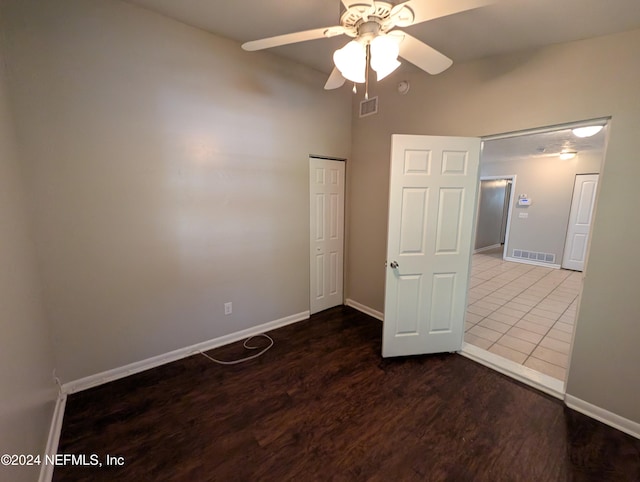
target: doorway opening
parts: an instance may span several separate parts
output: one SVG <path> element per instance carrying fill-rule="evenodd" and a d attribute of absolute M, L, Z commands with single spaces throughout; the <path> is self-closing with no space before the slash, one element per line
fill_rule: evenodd
<path fill-rule="evenodd" d="M 511 209 L 511 198 L 516 178 L 516 175 L 503 175 L 501 176 L 484 176 L 480 178 L 476 227 L 474 246 L 474 254 L 484 253 L 502 257 L 508 234 Z"/>
<path fill-rule="evenodd" d="M 591 222 L 595 208 L 597 193 L 597 175 L 601 172 L 606 146 L 608 118 L 484 138 L 480 164 L 480 190 L 474 250 L 467 302 L 463 354 L 555 396 L 563 397 L 576 318 L 582 286 Z M 587 125 L 601 125 L 600 131 L 589 137 L 578 137 L 573 130 Z M 508 200 L 506 187 L 495 181 L 512 179 Z M 566 257 L 580 259 L 582 263 L 566 265 Z M 486 188 L 484 204 L 482 192 L 483 182 Z"/>

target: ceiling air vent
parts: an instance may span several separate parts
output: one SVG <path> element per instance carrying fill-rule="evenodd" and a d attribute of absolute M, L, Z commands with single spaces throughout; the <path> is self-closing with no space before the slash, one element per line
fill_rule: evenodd
<path fill-rule="evenodd" d="M 378 110 L 378 98 L 377 96 L 370 99 L 361 101 L 360 104 L 360 112 L 359 117 L 365 117 L 371 115 L 377 114 Z"/>

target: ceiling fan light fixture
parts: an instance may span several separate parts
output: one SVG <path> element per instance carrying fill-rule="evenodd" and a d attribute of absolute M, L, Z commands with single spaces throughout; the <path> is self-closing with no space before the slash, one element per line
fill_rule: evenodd
<path fill-rule="evenodd" d="M 575 136 L 582 138 L 590 137 L 596 134 L 602 130 L 604 126 L 602 125 L 594 125 L 592 126 L 587 126 L 574 128 L 572 131 Z"/>
<path fill-rule="evenodd" d="M 252 51 L 261 50 L 296 43 L 334 37 L 343 34 L 354 39 L 342 48 L 335 51 L 333 57 L 335 66 L 324 86 L 325 90 L 338 89 L 347 79 L 352 82 L 365 84 L 365 100 L 368 96 L 368 86 L 370 79 L 370 68 L 376 71 L 378 80 L 382 80 L 401 65 L 398 59 L 401 41 L 403 59 L 431 75 L 439 74 L 451 66 L 454 61 L 420 40 L 397 28 L 409 27 L 438 18 L 455 14 L 482 7 L 497 0 L 450 0 L 453 5 L 434 9 L 421 5 L 425 0 L 369 0 L 365 1 L 341 0 L 345 10 L 340 17 L 340 25 L 321 28 L 317 28 L 250 41 L 242 44 L 243 50 Z"/>
<path fill-rule="evenodd" d="M 372 69 L 376 71 L 377 75 L 377 80 L 380 81 L 398 68 L 401 64 L 397 59 L 399 52 L 399 39 L 393 36 L 381 35 L 374 38 L 370 43 L 371 55 L 370 64 Z"/>
<path fill-rule="evenodd" d="M 559 155 L 559 158 L 562 160 L 569 160 L 575 158 L 577 154 L 577 151 L 572 151 L 564 150 L 566 151 L 562 151 Z"/>
<path fill-rule="evenodd" d="M 383 62 L 374 62 L 372 58 L 371 65 L 372 69 L 376 71 L 378 81 L 382 80 L 398 68 L 402 63 L 395 59 L 387 60 Z"/>
<path fill-rule="evenodd" d="M 336 66 L 342 75 L 347 79 L 356 83 L 365 83 L 366 57 L 366 50 L 365 46 L 356 40 L 352 40 L 343 47 L 334 52 L 333 59 Z"/>

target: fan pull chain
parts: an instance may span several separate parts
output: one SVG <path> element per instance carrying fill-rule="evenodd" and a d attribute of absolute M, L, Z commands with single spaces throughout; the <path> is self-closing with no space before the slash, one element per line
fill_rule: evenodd
<path fill-rule="evenodd" d="M 368 95 L 369 73 L 370 51 L 370 45 L 368 42 L 366 45 L 366 55 L 365 76 L 365 100 L 368 100 Z"/>

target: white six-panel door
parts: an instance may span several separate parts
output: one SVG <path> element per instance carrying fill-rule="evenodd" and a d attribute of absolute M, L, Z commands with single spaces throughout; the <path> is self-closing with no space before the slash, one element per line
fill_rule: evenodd
<path fill-rule="evenodd" d="M 344 214 L 345 162 L 314 158 L 310 158 L 310 295 L 310 310 L 311 314 L 342 304 L 343 300 Z"/>
<path fill-rule="evenodd" d="M 562 265 L 563 268 L 572 270 L 583 271 L 585 262 L 590 229 L 591 227 L 598 182 L 599 174 L 586 174 L 582 175 L 576 175 L 567 234 Z"/>
<path fill-rule="evenodd" d="M 464 329 L 464 321 L 478 181 L 480 139 L 469 138 L 393 135 L 392 144 L 386 281 L 382 356 L 393 356 L 456 351 L 461 349 Z"/>

